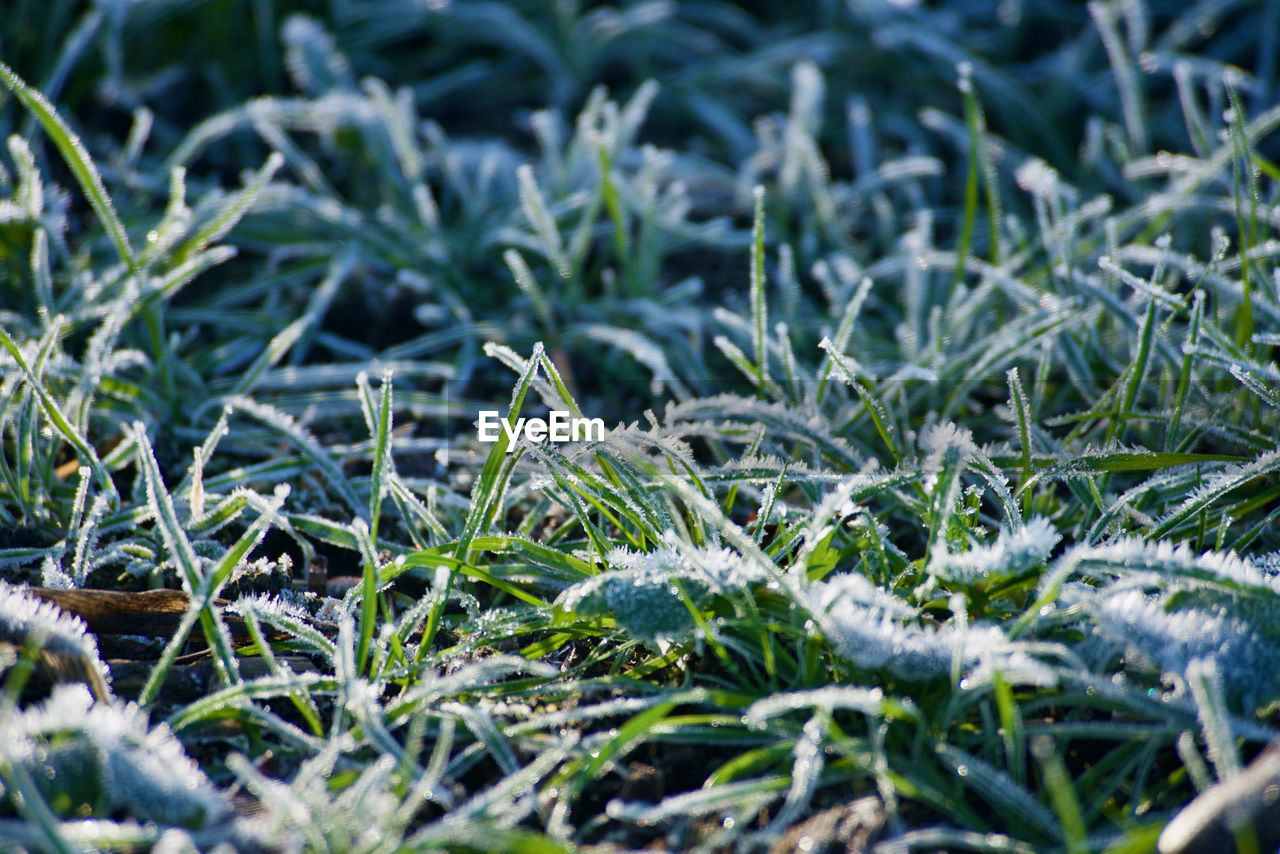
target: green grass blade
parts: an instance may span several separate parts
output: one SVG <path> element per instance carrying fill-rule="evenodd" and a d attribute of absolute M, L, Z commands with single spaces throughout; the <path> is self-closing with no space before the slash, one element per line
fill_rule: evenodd
<path fill-rule="evenodd" d="M 750 270 L 750 293 L 751 315 L 755 356 L 755 371 L 758 378 L 758 396 L 764 400 L 769 382 L 768 365 L 768 326 L 765 261 L 764 187 L 758 185 L 754 190 L 754 202 Z"/>
<path fill-rule="evenodd" d="M 23 105 L 37 118 L 71 170 L 95 214 L 113 242 L 121 259 L 135 276 L 140 278 L 139 268 L 127 234 L 88 151 L 81 141 L 42 94 L 29 86 L 8 66 L 0 61 L 0 77 Z"/>

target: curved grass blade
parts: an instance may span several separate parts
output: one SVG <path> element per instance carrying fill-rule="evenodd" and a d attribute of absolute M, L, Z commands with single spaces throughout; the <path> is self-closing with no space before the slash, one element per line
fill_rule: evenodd
<path fill-rule="evenodd" d="M 133 274 L 140 279 L 138 264 L 128 237 L 89 153 L 77 135 L 72 131 L 43 94 L 27 85 L 10 67 L 0 61 L 0 77 L 18 99 L 38 120 L 57 148 L 74 175 L 92 208 L 113 242 L 122 260 Z"/>

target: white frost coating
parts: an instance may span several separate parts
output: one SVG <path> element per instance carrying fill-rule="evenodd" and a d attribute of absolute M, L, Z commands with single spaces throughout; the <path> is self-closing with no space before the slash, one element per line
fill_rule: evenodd
<path fill-rule="evenodd" d="M 1254 566 L 1268 578 L 1274 578 L 1280 575 L 1280 552 L 1274 552 L 1257 556 L 1252 559 Z"/>
<path fill-rule="evenodd" d="M 762 426 L 780 440 L 791 437 L 819 444 L 828 452 L 855 468 L 862 464 L 861 456 L 845 439 L 834 432 L 829 419 L 810 403 L 795 405 L 781 402 L 771 403 L 729 394 L 722 394 L 677 403 L 667 402 L 663 420 L 675 434 L 696 434 L 700 436 L 720 436 L 727 430 L 756 429 Z"/>
<path fill-rule="evenodd" d="M 310 615 L 304 607 L 289 601 L 279 596 L 264 593 L 241 597 L 226 607 L 226 612 L 245 617 L 250 611 L 256 616 L 271 615 L 305 622 L 311 619 Z"/>
<path fill-rule="evenodd" d="M 903 599 L 875 585 L 864 576 L 856 573 L 845 573 L 811 585 L 807 591 L 811 607 L 819 613 L 825 613 L 838 603 L 842 601 L 877 610 L 896 618 L 905 619 L 917 616 L 918 612 Z"/>
<path fill-rule="evenodd" d="M 69 589 L 75 586 L 73 579 L 65 572 L 51 556 L 46 556 L 42 564 L 41 573 L 41 586 L 48 588 L 63 589 Z"/>
<path fill-rule="evenodd" d="M 1280 448 L 1263 454 L 1247 464 L 1230 466 L 1208 477 L 1204 485 L 1195 491 L 1180 505 L 1162 520 L 1160 527 L 1169 531 L 1175 521 L 1185 519 L 1217 498 L 1257 477 L 1280 469 Z"/>
<path fill-rule="evenodd" d="M 922 681 L 949 676 L 954 661 L 959 660 L 962 673 L 968 673 L 966 684 L 985 682 L 997 668 L 1008 681 L 1019 684 L 1052 685 L 1057 678 L 1051 669 L 1032 658 L 1020 644 L 1007 638 L 998 626 L 982 624 L 961 627 L 955 623 L 947 623 L 934 627 L 902 622 L 900 617 L 882 607 L 857 601 L 860 585 L 846 580 L 839 583 L 843 589 L 832 589 L 832 582 L 815 582 L 806 592 L 807 603 L 823 633 L 841 655 L 860 668 L 887 671 L 905 680 Z"/>
<path fill-rule="evenodd" d="M 652 376 L 650 388 L 653 395 L 661 395 L 667 384 L 683 389 L 683 385 L 671 369 L 663 349 L 643 334 L 630 329 L 600 324 L 587 324 L 579 330 L 586 337 L 598 342 L 613 346 L 628 353 L 635 359 L 649 369 Z"/>
<path fill-rule="evenodd" d="M 1165 672 L 1186 677 L 1188 667 L 1196 660 L 1212 660 L 1220 670 L 1227 692 L 1234 698 L 1242 699 L 1245 707 L 1252 708 L 1280 693 L 1280 645 L 1254 628 L 1245 620 L 1213 608 L 1184 608 L 1172 610 L 1172 594 L 1149 594 L 1137 589 L 1126 589 L 1115 592 L 1100 592 L 1092 605 L 1097 629 L 1103 637 L 1123 645 L 1129 655 L 1137 654 Z"/>
<path fill-rule="evenodd" d="M 745 716 L 749 725 L 762 725 L 769 719 L 801 709 L 821 709 L 829 712 L 838 709 L 856 711 L 869 716 L 878 717 L 883 714 L 884 696 L 882 689 L 842 685 L 828 685 L 817 689 L 772 695 L 752 703 Z"/>
<path fill-rule="evenodd" d="M 236 847 L 242 850 L 267 849 L 297 851 L 315 847 L 320 840 L 343 850 L 373 850 L 384 843 L 385 828 L 396 827 L 395 809 L 398 805 L 389 779 L 396 766 L 389 755 L 369 763 L 352 784 L 335 793 L 328 784 L 342 743 L 340 737 L 335 747 L 303 762 L 290 783 L 285 783 L 262 774 L 250 761 L 237 753 L 227 758 L 227 766 L 262 804 L 262 810 L 236 820 Z M 432 788 L 433 778 L 427 777 L 417 792 L 434 800 L 442 793 Z"/>
<path fill-rule="evenodd" d="M 149 729 L 146 714 L 133 703 L 122 705 L 94 703 L 85 687 L 78 685 L 56 685 L 49 700 L 22 712 L 6 724 L 10 729 L 10 743 L 35 761 L 40 761 L 42 740 L 57 735 L 64 746 L 68 741 L 83 748 L 90 762 L 99 766 L 101 797 L 114 807 L 124 808 L 144 820 L 188 826 L 199 826 L 226 813 L 227 801 L 189 757 L 164 723 Z"/>
<path fill-rule="evenodd" d="M 705 583 L 714 593 L 723 593 L 765 580 L 764 574 L 757 565 L 749 562 L 729 548 L 698 548 L 683 542 L 670 531 L 663 535 L 664 547 L 648 553 L 632 552 L 626 549 L 615 549 L 608 554 L 607 563 L 620 569 L 641 570 L 653 569 L 664 570 L 678 577 L 687 577 Z"/>
<path fill-rule="evenodd" d="M 969 430 L 949 422 L 938 424 L 930 425 L 922 431 L 919 441 L 920 446 L 928 455 L 922 468 L 926 476 L 936 475 L 943 469 L 946 458 L 953 454 L 962 464 L 979 453 Z"/>
<path fill-rule="evenodd" d="M 1016 532 L 1002 530 L 993 544 L 974 547 L 967 552 L 951 554 L 939 549 L 932 554 L 928 567 L 929 573 L 953 581 L 970 584 L 993 575 L 1017 575 L 1043 563 L 1061 539 L 1060 535 L 1049 521 L 1041 517 L 1036 517 Z"/>
<path fill-rule="evenodd" d="M 825 764 L 824 750 L 825 728 L 820 719 L 816 716 L 811 718 L 804 724 L 801 737 L 796 740 L 793 750 L 792 781 L 784 802 L 766 829 L 766 833 L 779 833 L 794 823 L 797 816 L 807 808 L 818 785 L 818 781 Z"/>
<path fill-rule="evenodd" d="M 612 616 L 621 627 L 637 638 L 652 641 L 687 637 L 697 628 L 684 599 L 699 607 L 712 595 L 720 595 L 766 579 L 760 568 L 730 549 L 697 548 L 681 542 L 669 531 L 664 537 L 665 547 L 645 554 L 617 548 L 605 557 L 612 569 L 570 587 L 560 596 L 559 605 L 584 617 Z"/>
<path fill-rule="evenodd" d="M 686 636 L 695 628 L 694 624 L 668 569 L 656 566 L 625 570 L 606 571 L 586 581 L 573 585 L 560 597 L 560 605 L 585 617 L 612 616 L 623 629 L 637 638 L 654 641 Z M 698 594 L 685 583 L 684 589 L 696 603 Z"/>
<path fill-rule="evenodd" d="M 1055 565 L 1062 570 L 1074 570 L 1084 565 L 1093 565 L 1184 576 L 1215 578 L 1248 587 L 1264 588 L 1280 594 L 1280 577 L 1271 572 L 1263 572 L 1250 560 L 1239 556 L 1233 552 L 1206 552 L 1198 554 L 1187 545 L 1174 545 L 1168 541 L 1149 543 L 1137 537 L 1127 537 L 1103 546 L 1078 546 L 1067 551 Z"/>
<path fill-rule="evenodd" d="M 1015 178 L 1020 188 L 1038 198 L 1043 198 L 1051 195 L 1058 190 L 1060 183 L 1057 171 L 1043 161 L 1036 158 L 1029 158 L 1015 171 Z"/>
<path fill-rule="evenodd" d="M 285 64 L 296 85 L 303 90 L 329 88 L 328 81 L 317 78 L 317 71 L 337 81 L 347 81 L 352 77 L 348 59 L 338 50 L 332 35 L 313 19 L 301 14 L 295 14 L 286 19 L 282 31 L 282 38 L 286 46 Z"/>
<path fill-rule="evenodd" d="M 94 636 L 88 633 L 86 624 L 77 617 L 65 614 L 54 605 L 26 594 L 23 589 L 0 580 L 0 636 L 20 642 L 39 638 L 43 648 L 52 653 L 81 659 L 96 670 L 106 685 L 110 685 L 110 673 L 100 658 Z"/>
<path fill-rule="evenodd" d="M 939 379 L 937 372 L 932 369 L 912 364 L 904 364 L 888 377 L 886 381 L 897 381 L 918 380 L 935 384 Z"/>

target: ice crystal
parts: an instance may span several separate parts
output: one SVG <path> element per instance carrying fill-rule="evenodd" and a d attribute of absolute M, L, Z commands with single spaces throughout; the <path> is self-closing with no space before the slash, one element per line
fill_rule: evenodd
<path fill-rule="evenodd" d="M 52 557 L 48 555 L 42 564 L 41 575 L 41 585 L 47 588 L 68 589 L 75 587 L 74 581 L 58 564 Z"/>
<path fill-rule="evenodd" d="M 1020 187 L 1034 196 L 1043 198 L 1053 194 L 1058 190 L 1060 183 L 1057 171 L 1043 161 L 1035 158 L 1030 158 L 1016 169 L 1015 178 Z"/>
<path fill-rule="evenodd" d="M 63 614 L 56 606 L 29 595 L 21 588 L 0 580 L 0 637 L 20 644 L 35 640 L 48 652 L 74 659 L 96 672 L 104 684 L 110 684 L 110 674 L 99 656 L 96 640 L 79 617 Z"/>
<path fill-rule="evenodd" d="M 930 425 L 922 431 L 919 441 L 920 447 L 928 454 L 922 468 L 927 477 L 936 475 L 947 465 L 948 457 L 953 459 L 952 465 L 965 462 L 979 452 L 974 442 L 970 431 L 949 422 L 939 424 Z"/>
<path fill-rule="evenodd" d="M 683 598 L 698 608 L 712 595 L 723 594 L 763 580 L 761 569 L 730 549 L 697 548 L 680 542 L 669 533 L 664 539 L 666 547 L 645 553 L 616 549 L 607 554 L 607 561 L 614 568 L 570 587 L 561 597 L 561 606 L 582 616 L 612 616 L 629 634 L 645 640 L 668 640 L 689 635 L 697 627 Z"/>
<path fill-rule="evenodd" d="M 295 14 L 286 19 L 282 31 L 282 38 L 286 47 L 285 65 L 294 81 L 301 89 L 317 92 L 329 91 L 342 85 L 350 86 L 352 77 L 349 62 L 338 50 L 332 36 L 317 21 L 300 14 Z"/>
<path fill-rule="evenodd" d="M 878 717 L 884 714 L 885 698 L 882 689 L 843 685 L 828 685 L 816 689 L 771 695 L 756 701 L 749 707 L 745 716 L 746 720 L 753 725 L 762 726 L 770 719 L 791 712 L 806 709 L 820 709 L 830 712 L 836 709 L 843 709 L 857 711 L 869 717 Z"/>
<path fill-rule="evenodd" d="M 844 573 L 810 586 L 808 593 L 810 606 L 819 613 L 826 613 L 840 601 L 880 611 L 892 617 L 904 619 L 915 616 L 917 611 L 904 600 L 873 584 L 866 577 L 856 573 Z"/>
<path fill-rule="evenodd" d="M 50 770 L 44 766 L 49 752 L 47 745 L 55 741 L 64 754 L 61 765 L 73 761 L 89 781 L 90 799 L 111 808 L 122 808 L 145 820 L 191 827 L 200 826 L 224 814 L 227 808 L 225 798 L 191 760 L 165 724 L 149 729 L 145 713 L 132 703 L 126 705 L 95 703 L 82 685 L 58 685 L 47 701 L 23 711 L 9 725 L 9 751 L 41 766 L 33 769 L 49 778 Z M 86 788 L 85 779 L 66 781 L 68 785 Z"/>
<path fill-rule="evenodd" d="M 1263 555 L 1257 556 L 1253 558 L 1253 563 L 1268 579 L 1274 579 L 1280 576 L 1280 552 L 1274 552 Z"/>
<path fill-rule="evenodd" d="M 1144 571 L 1166 577 L 1194 578 L 1280 593 L 1280 576 L 1262 570 L 1251 560 L 1230 552 L 1210 552 L 1198 553 L 1187 544 L 1177 545 L 1167 541 L 1152 543 L 1137 537 L 1127 537 L 1102 546 L 1078 546 L 1067 551 L 1056 564 L 1064 568 L 1100 568 L 1127 572 Z"/>
<path fill-rule="evenodd" d="M 264 775 L 241 755 L 228 757 L 227 766 L 261 802 L 264 809 L 252 816 L 239 819 L 235 828 L 238 846 L 252 850 L 259 847 L 282 850 L 373 850 L 385 842 L 384 833 L 397 834 L 401 829 L 395 821 L 396 798 L 391 794 L 388 778 L 396 766 L 390 755 L 369 763 L 352 784 L 337 791 L 329 784 L 337 749 L 330 749 L 303 762 L 292 782 L 287 784 Z"/>
<path fill-rule="evenodd" d="M 930 573 L 955 582 L 971 584 L 993 576 L 1016 576 L 1043 564 L 1061 537 L 1049 521 L 1037 516 L 1017 531 L 1001 531 L 994 544 L 977 546 L 965 552 L 953 554 L 940 550 L 933 554 L 928 567 Z"/>
<path fill-rule="evenodd" d="M 583 617 L 612 616 L 623 629 L 637 638 L 650 641 L 665 640 L 687 636 L 696 626 L 681 596 L 681 588 L 674 583 L 671 571 L 661 566 L 647 566 L 638 568 L 604 572 L 572 587 L 562 595 L 561 605 Z M 696 605 L 707 590 L 687 583 L 681 586 Z"/>
<path fill-rule="evenodd" d="M 251 611 L 255 616 L 268 615 L 304 622 L 310 621 L 310 615 L 305 607 L 284 597 L 264 593 L 244 596 L 227 606 L 226 611 L 229 613 L 244 616 Z"/>
<path fill-rule="evenodd" d="M 1275 697 L 1280 691 L 1280 647 L 1272 637 L 1261 632 L 1241 617 L 1216 607 L 1179 607 L 1175 594 L 1167 592 L 1153 594 L 1132 588 L 1099 592 L 1092 606 L 1097 628 L 1103 637 L 1123 646 L 1127 652 L 1153 664 L 1163 672 L 1185 677 L 1191 663 L 1202 659 L 1214 661 L 1220 671 L 1228 693 L 1248 707 Z"/>
<path fill-rule="evenodd" d="M 648 553 L 631 552 L 625 549 L 615 549 L 606 558 L 611 565 L 624 569 L 662 568 L 680 577 L 689 577 L 706 584 L 713 592 L 723 593 L 765 580 L 759 567 L 728 548 L 697 548 L 679 540 L 670 531 L 663 536 L 664 547 Z"/>
<path fill-rule="evenodd" d="M 1051 684 L 1055 678 L 1051 670 L 1031 657 L 1021 645 L 1008 639 L 999 626 L 984 624 L 966 625 L 950 622 L 935 626 L 902 621 L 901 606 L 891 610 L 880 603 L 874 593 L 868 594 L 867 588 L 846 576 L 835 582 L 816 582 L 806 591 L 809 607 L 823 633 L 839 653 L 859 668 L 886 671 L 907 681 L 924 681 L 947 676 L 957 662 L 962 673 L 968 672 L 970 683 L 985 681 L 996 668 L 1010 681 L 1034 684 Z"/>

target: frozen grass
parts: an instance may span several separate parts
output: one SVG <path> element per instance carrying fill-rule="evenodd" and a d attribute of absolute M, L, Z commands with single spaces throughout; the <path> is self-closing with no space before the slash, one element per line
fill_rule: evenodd
<path fill-rule="evenodd" d="M 883 843 L 896 849 L 1144 850 L 1195 791 L 1232 775 L 1275 734 L 1280 685 L 1280 321 L 1277 3 L 853 3 L 756 17 L 724 4 L 641 3 L 539 14 L 535 3 L 335 2 L 318 18 L 267 2 L 238 3 L 256 42 L 246 54 L 216 3 L 160 2 L 44 5 L 41 28 L 0 21 L 6 156 L 0 179 L 0 510 L 5 682 L 0 705 L 0 837 L 55 851 L 125 847 L 505 851 L 641 848 L 763 851 L 816 812 L 870 794 L 884 806 Z M 157 654 L 135 704 L 96 702 L 68 685 L 35 702 L 23 686 L 43 654 L 73 655 L 105 685 L 108 672 L 84 626 L 17 592 L 18 585 L 185 589 L 192 606 Z M 477 444 L 473 422 L 482 407 L 526 417 L 553 408 L 607 420 L 609 436 L 585 446 Z M 209 649 L 211 692 L 189 703 L 167 696 L 165 677 L 192 648 Z M 360 580 L 328 602 L 305 592 L 304 576 L 318 566 Z"/>

